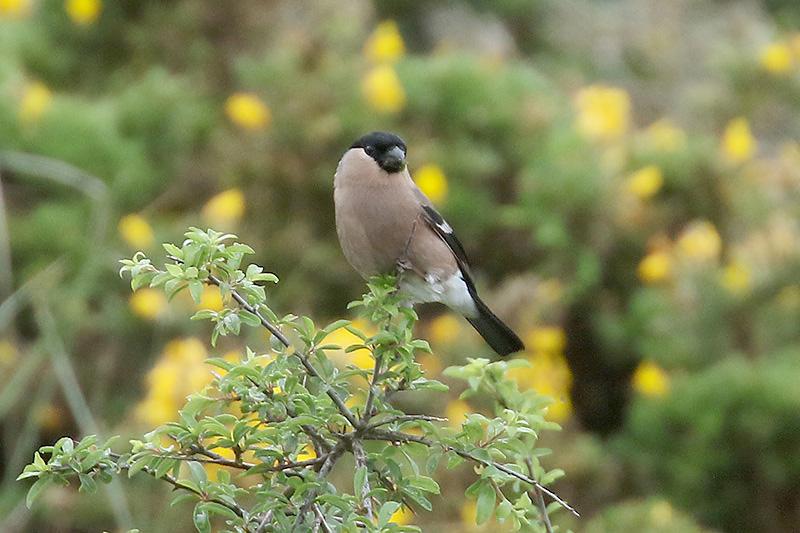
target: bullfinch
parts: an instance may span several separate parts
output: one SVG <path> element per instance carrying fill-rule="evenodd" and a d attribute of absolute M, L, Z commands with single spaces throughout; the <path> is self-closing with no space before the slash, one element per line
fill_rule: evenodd
<path fill-rule="evenodd" d="M 412 179 L 406 165 L 407 144 L 399 137 L 385 132 L 373 132 L 356 141 L 341 158 L 334 176 L 334 194 L 336 229 L 344 255 L 357 272 L 364 278 L 383 273 L 398 273 L 398 290 L 412 302 L 440 302 L 462 314 L 495 352 L 502 356 L 524 349 L 519 337 L 491 311 L 479 297 L 470 274 L 465 251 L 451 228 Z"/>

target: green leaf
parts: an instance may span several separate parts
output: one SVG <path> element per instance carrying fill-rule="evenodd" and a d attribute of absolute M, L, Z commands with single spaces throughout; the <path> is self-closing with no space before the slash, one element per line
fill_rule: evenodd
<path fill-rule="evenodd" d="M 180 265 L 170 263 L 165 264 L 165 268 L 168 273 L 175 278 L 179 278 L 179 279 L 183 277 L 183 270 Z"/>
<path fill-rule="evenodd" d="M 423 491 L 435 494 L 440 494 L 440 488 L 437 482 L 431 478 L 426 476 L 418 475 L 420 476 L 415 476 L 408 479 L 409 485 L 410 485 Z"/>
<path fill-rule="evenodd" d="M 33 485 L 32 485 L 27 494 L 26 499 L 26 505 L 29 509 L 38 497 L 43 490 L 48 486 L 53 483 L 53 479 L 51 477 L 39 478 Z"/>
<path fill-rule="evenodd" d="M 199 505 L 210 514 L 218 515 L 222 515 L 228 518 L 233 519 L 237 519 L 238 515 L 234 511 L 227 507 L 223 505 L 216 502 L 204 502 Z"/>
<path fill-rule="evenodd" d="M 356 469 L 354 475 L 354 487 L 355 491 L 354 493 L 357 498 L 361 499 L 364 493 L 364 487 L 366 482 L 367 474 L 367 466 L 361 466 Z"/>
<path fill-rule="evenodd" d="M 182 259 L 184 258 L 183 251 L 179 248 L 173 244 L 169 243 L 163 243 L 162 245 L 165 250 L 169 255 Z"/>
<path fill-rule="evenodd" d="M 491 516 L 494 510 L 497 495 L 493 486 L 489 482 L 484 482 L 478 492 L 476 512 L 476 524 L 480 525 L 487 521 Z"/>
<path fill-rule="evenodd" d="M 85 474 L 79 474 L 80 486 L 78 491 L 85 492 L 93 493 L 97 490 L 97 485 L 93 478 L 89 475 Z"/>
<path fill-rule="evenodd" d="M 383 504 L 380 509 L 378 516 L 378 526 L 382 527 L 389 523 L 391 516 L 400 508 L 401 504 L 393 501 L 390 501 Z"/>
<path fill-rule="evenodd" d="M 244 309 L 240 309 L 238 312 L 238 315 L 241 321 L 245 324 L 252 327 L 261 327 L 261 322 L 258 316 Z"/>
<path fill-rule="evenodd" d="M 188 283 L 190 294 L 192 298 L 196 304 L 200 304 L 202 296 L 203 290 L 203 283 L 198 279 L 191 279 Z"/>
<path fill-rule="evenodd" d="M 202 507 L 201 503 L 198 503 L 195 507 L 193 514 L 193 522 L 196 528 L 199 533 L 211 533 L 211 527 L 209 515 L 207 511 Z"/>
<path fill-rule="evenodd" d="M 205 483 L 207 480 L 207 473 L 204 467 L 199 462 L 195 461 L 188 461 L 187 464 L 191 472 L 193 479 L 199 483 Z"/>
<path fill-rule="evenodd" d="M 497 507 L 495 514 L 498 520 L 498 521 L 502 522 L 510 516 L 513 509 L 513 505 L 508 500 L 504 499 Z"/>

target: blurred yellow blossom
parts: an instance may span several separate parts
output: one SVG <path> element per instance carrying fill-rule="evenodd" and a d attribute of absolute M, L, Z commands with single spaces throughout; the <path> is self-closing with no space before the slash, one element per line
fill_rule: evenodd
<path fill-rule="evenodd" d="M 317 456 L 315 450 L 312 445 L 308 444 L 298 453 L 297 458 L 297 462 L 304 461 L 315 459 Z"/>
<path fill-rule="evenodd" d="M 52 101 L 52 93 L 45 85 L 39 82 L 33 82 L 28 84 L 25 88 L 20 102 L 19 113 L 20 120 L 27 123 L 34 122 L 40 118 L 47 110 L 50 106 Z"/>
<path fill-rule="evenodd" d="M 415 174 L 415 181 L 418 186 L 428 197 L 433 203 L 438 205 L 444 202 L 448 193 L 448 184 L 447 179 L 443 171 L 438 165 L 432 164 L 427 164 L 418 169 Z"/>
<path fill-rule="evenodd" d="M 225 112 L 229 120 L 237 126 L 243 129 L 252 131 L 265 129 L 271 123 L 271 114 L 270 110 L 267 106 L 256 94 L 237 92 L 230 96 L 225 103 Z"/>
<path fill-rule="evenodd" d="M 650 397 L 657 397 L 664 396 L 669 391 L 670 385 L 669 377 L 665 371 L 653 362 L 647 361 L 642 361 L 636 369 L 632 377 L 632 383 L 635 390 L 644 395 Z"/>
<path fill-rule="evenodd" d="M 216 286 L 204 285 L 199 304 L 197 304 L 197 309 L 206 309 L 218 312 L 224 308 L 222 297 L 220 291 Z"/>
<path fill-rule="evenodd" d="M 667 500 L 659 500 L 652 503 L 650 510 L 650 515 L 651 523 L 656 526 L 663 527 L 669 526 L 674 519 L 675 513 L 673 508 Z"/>
<path fill-rule="evenodd" d="M 572 412 L 572 406 L 569 393 L 572 382 L 572 375 L 563 355 L 559 353 L 539 353 L 526 355 L 526 357 L 531 366 L 512 368 L 507 374 L 508 378 L 516 381 L 521 390 L 533 389 L 539 393 L 550 397 L 555 401 L 547 406 L 546 418 L 551 421 L 560 422 L 568 418 Z"/>
<path fill-rule="evenodd" d="M 748 292 L 753 287 L 752 274 L 750 267 L 742 262 L 734 261 L 727 265 L 724 270 L 722 277 L 722 284 L 729 292 L 740 294 Z"/>
<path fill-rule="evenodd" d="M 141 288 L 130 295 L 129 302 L 129 306 L 134 314 L 147 320 L 154 320 L 167 306 L 167 298 L 162 290 L 151 288 Z"/>
<path fill-rule="evenodd" d="M 377 111 L 391 113 L 396 113 L 402 110 L 405 105 L 406 99 L 405 92 L 398 76 L 394 69 L 388 65 L 381 65 L 375 67 L 369 71 L 362 81 L 361 86 L 362 93 L 371 107 Z"/>
<path fill-rule="evenodd" d="M 780 42 L 769 44 L 762 49 L 759 55 L 759 62 L 761 67 L 772 74 L 780 75 L 785 74 L 791 71 L 793 65 L 792 50 L 788 44 Z"/>
<path fill-rule="evenodd" d="M 390 518 L 389 522 L 393 522 L 398 525 L 407 525 L 412 523 L 414 517 L 414 513 L 406 506 L 402 505 Z"/>
<path fill-rule="evenodd" d="M 625 185 L 627 192 L 643 200 L 650 199 L 659 192 L 664 182 L 663 173 L 660 167 L 654 165 L 650 165 L 633 172 L 627 179 Z"/>
<path fill-rule="evenodd" d="M 33 4 L 33 0 L 0 0 L 0 18 L 19 19 L 23 18 L 30 14 Z"/>
<path fill-rule="evenodd" d="M 650 145 L 656 150 L 662 152 L 676 152 L 685 149 L 687 142 L 687 137 L 685 132 L 680 128 L 676 126 L 668 119 L 664 118 L 657 121 L 650 125 L 645 131 L 646 138 Z"/>
<path fill-rule="evenodd" d="M 668 252 L 661 250 L 657 250 L 648 254 L 642 259 L 637 268 L 637 274 L 640 280 L 646 283 L 657 283 L 666 280 L 671 276 L 672 270 L 672 259 Z"/>
<path fill-rule="evenodd" d="M 567 338 L 562 328 L 551 326 L 534 327 L 529 333 L 527 337 L 527 344 L 534 353 L 557 354 L 561 354 L 566 346 Z"/>
<path fill-rule="evenodd" d="M 228 467 L 212 463 L 205 463 L 204 466 L 210 480 L 214 481 L 218 481 L 217 475 L 220 470 L 227 469 Z M 210 449 L 210 451 L 219 455 L 229 460 L 236 460 L 235 452 L 231 449 L 226 447 L 215 447 Z"/>
<path fill-rule="evenodd" d="M 102 4 L 101 0 L 65 0 L 65 9 L 70 19 L 76 24 L 86 26 L 94 24 L 99 17 L 102 10 Z"/>
<path fill-rule="evenodd" d="M 460 430 L 462 422 L 466 421 L 466 415 L 473 412 L 471 408 L 467 402 L 461 399 L 457 399 L 452 401 L 446 406 L 444 415 L 448 420 L 449 425 L 453 428 Z"/>
<path fill-rule="evenodd" d="M 141 249 L 147 248 L 153 243 L 154 237 L 153 230 L 147 221 L 140 214 L 130 214 L 121 218 L 118 228 L 121 235 L 127 244 L 134 248 Z"/>
<path fill-rule="evenodd" d="M 708 221 L 694 221 L 682 232 L 677 241 L 677 247 L 685 257 L 696 259 L 705 260 L 716 259 L 720 253 L 722 245 L 722 240 L 714 225 Z"/>
<path fill-rule="evenodd" d="M 453 313 L 445 312 L 434 319 L 430 325 L 430 339 L 434 345 L 445 345 L 454 343 L 461 336 L 461 324 L 459 320 Z"/>
<path fill-rule="evenodd" d="M 226 228 L 230 228 L 236 224 L 243 216 L 245 209 L 245 197 L 239 188 L 234 188 L 222 192 L 214 196 L 206 202 L 202 209 L 201 214 L 204 220 L 211 225 L 215 227 Z"/>
<path fill-rule="evenodd" d="M 753 157 L 757 150 L 757 143 L 752 134 L 748 121 L 741 116 L 730 121 L 726 127 L 721 140 L 721 151 L 725 159 L 735 163 L 742 163 L 747 161 Z"/>
<path fill-rule="evenodd" d="M 186 338 L 171 341 L 166 345 L 159 359 L 146 377 L 147 392 L 144 398 L 136 407 L 135 411 L 137 419 L 148 425 L 160 425 L 178 418 L 178 410 L 183 406 L 188 395 L 202 389 L 211 382 L 213 376 L 205 363 L 207 352 L 202 342 L 195 338 Z"/>
<path fill-rule="evenodd" d="M 380 23 L 366 42 L 364 50 L 365 56 L 371 61 L 376 64 L 389 63 L 393 63 L 400 59 L 405 53 L 405 45 L 396 22 L 391 20 Z"/>
<path fill-rule="evenodd" d="M 439 357 L 436 353 L 421 353 L 416 356 L 416 360 L 420 365 L 423 371 L 427 373 L 429 378 L 435 377 L 441 374 L 443 369 L 443 365 Z"/>
<path fill-rule="evenodd" d="M 628 129 L 630 120 L 630 98 L 624 89 L 599 85 L 595 85 L 580 89 L 575 98 L 575 104 L 578 112 L 576 126 L 579 132 L 588 139 L 595 141 L 608 141 L 617 139 L 624 135 Z"/>

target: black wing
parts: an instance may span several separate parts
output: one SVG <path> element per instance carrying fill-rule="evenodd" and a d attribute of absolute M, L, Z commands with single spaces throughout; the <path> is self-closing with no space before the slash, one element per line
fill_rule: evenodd
<path fill-rule="evenodd" d="M 452 228 L 424 195 L 421 191 L 417 191 L 418 195 L 422 201 L 422 217 L 429 226 L 448 246 L 454 255 L 470 292 L 474 296 L 476 292 L 471 276 L 466 253 L 462 245 L 454 233 Z"/>

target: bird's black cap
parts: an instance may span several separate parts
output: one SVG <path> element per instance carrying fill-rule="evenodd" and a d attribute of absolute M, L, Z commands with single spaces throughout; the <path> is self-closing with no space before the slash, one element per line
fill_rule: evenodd
<path fill-rule="evenodd" d="M 373 132 L 362 137 L 351 146 L 351 149 L 360 148 L 364 150 L 372 159 L 376 161 L 381 168 L 390 174 L 401 171 L 405 168 L 405 157 L 407 150 L 406 144 L 400 136 L 385 132 Z"/>

